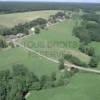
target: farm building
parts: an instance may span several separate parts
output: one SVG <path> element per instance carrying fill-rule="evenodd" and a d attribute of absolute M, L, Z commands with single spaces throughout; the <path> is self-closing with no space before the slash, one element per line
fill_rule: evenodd
<path fill-rule="evenodd" d="M 17 38 L 23 37 L 25 35 L 23 33 L 19 33 L 15 36 L 17 36 Z"/>
<path fill-rule="evenodd" d="M 29 34 L 35 34 L 35 28 L 33 27 L 29 30 Z"/>

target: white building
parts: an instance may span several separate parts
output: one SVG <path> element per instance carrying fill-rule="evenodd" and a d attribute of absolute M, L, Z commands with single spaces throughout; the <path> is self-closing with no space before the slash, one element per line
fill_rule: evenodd
<path fill-rule="evenodd" d="M 35 33 L 35 28 L 33 26 L 29 31 L 29 33 L 34 35 Z"/>
<path fill-rule="evenodd" d="M 18 33 L 16 36 L 19 38 L 24 36 L 24 34 L 22 33 Z"/>

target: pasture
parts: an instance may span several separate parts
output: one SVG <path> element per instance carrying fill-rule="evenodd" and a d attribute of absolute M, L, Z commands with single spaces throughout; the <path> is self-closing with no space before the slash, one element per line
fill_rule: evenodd
<path fill-rule="evenodd" d="M 0 70 L 10 69 L 13 67 L 10 67 L 16 64 L 22 64 L 26 66 L 30 71 L 35 72 L 36 75 L 41 76 L 39 75 L 50 74 L 52 72 L 53 72 L 57 71 L 58 67 L 58 65 L 49 61 L 38 56 L 34 54 L 32 54 L 29 52 L 28 52 L 21 48 L 12 48 L 14 49 L 3 50 L 5 51 L 0 51 Z"/>
<path fill-rule="evenodd" d="M 39 52 L 41 52 L 40 53 L 52 58 L 58 59 L 63 56 L 62 55 L 66 53 L 70 53 L 77 57 L 83 61 L 87 63 L 89 62 L 90 58 L 90 57 L 84 54 L 79 51 L 78 50 L 79 44 L 79 39 L 74 36 L 73 37 L 72 30 L 75 24 L 75 21 L 72 19 L 69 20 L 66 20 L 62 22 L 61 22 L 47 28 L 49 29 L 45 30 L 41 30 L 41 33 L 37 35 L 33 35 L 28 37 L 24 39 L 24 38 L 20 40 L 21 43 L 30 48 Z M 18 63 L 23 64 L 29 69 L 34 72 L 38 75 L 49 74 L 49 73 L 58 71 L 58 65 L 40 57 L 30 52 L 26 51 L 22 48 L 16 47 L 17 48 L 7 49 L 9 50 L 0 51 L 0 70 L 8 69 L 10 68 L 11 70 L 11 66 Z M 46 44 L 46 45 L 43 44 L 47 43 Z"/>
<path fill-rule="evenodd" d="M 35 11 L 27 12 L 19 13 L 5 14 L 1 14 L 0 17 L 0 26 L 4 26 L 9 28 L 13 27 L 18 24 L 23 24 L 23 23 L 31 21 L 37 18 L 41 18 L 39 17 L 43 18 L 47 18 L 51 15 L 55 14 L 57 11 L 58 10 L 48 10 L 50 11 L 46 10 L 44 11 Z"/>
<path fill-rule="evenodd" d="M 80 57 L 78 58 L 85 62 L 88 62 L 90 59 L 90 57 L 82 53 L 78 50 L 80 44 L 79 39 L 75 37 L 72 33 L 73 27 L 75 26 L 75 22 L 77 22 L 72 19 L 69 20 L 66 20 L 62 22 L 61 22 L 47 28 L 49 29 L 45 30 L 41 30 L 40 34 L 36 35 L 29 36 L 29 37 L 24 39 L 19 42 L 23 43 L 26 46 L 39 52 L 43 54 L 48 56 L 53 57 L 57 59 L 58 59 L 62 56 L 59 54 L 63 54 L 62 55 L 66 53 L 69 53 L 74 55 L 75 56 Z M 58 56 L 55 56 L 56 53 L 59 53 Z M 51 56 L 50 56 L 50 52 L 53 55 Z"/>
<path fill-rule="evenodd" d="M 85 73 L 78 73 L 74 76 L 73 76 L 69 85 L 62 87 L 50 89 L 39 91 L 32 91 L 30 95 L 27 99 L 28 100 L 34 100 L 32 99 L 39 100 L 66 100 L 64 99 L 68 100 L 66 99 L 71 100 L 100 100 L 100 86 L 99 88 L 100 80 L 100 76 L 95 74 Z"/>
<path fill-rule="evenodd" d="M 45 30 L 41 30 L 40 34 L 36 35 L 33 35 L 19 41 L 21 43 L 28 47 L 41 53 L 42 54 L 49 56 L 53 58 L 59 59 L 61 57 L 58 55 L 55 57 L 54 53 L 55 54 L 56 52 L 61 53 L 69 53 L 77 57 L 81 60 L 87 63 L 89 62 L 90 58 L 90 57 L 82 53 L 78 50 L 80 43 L 79 39 L 74 36 L 72 32 L 73 28 L 76 24 L 75 25 L 76 21 L 75 19 L 69 19 L 62 22 L 61 22 L 49 27 Z M 69 84 L 65 86 L 57 88 L 43 90 L 41 91 L 31 91 L 31 95 L 26 99 L 29 100 L 34 100 L 32 99 L 39 100 L 68 100 L 100 100 L 100 90 L 99 86 L 100 82 L 100 76 L 95 74 L 89 73 L 80 73 L 80 72 L 73 76 Z M 12 48 L 0 51 L 0 70 L 9 69 L 15 64 L 24 64 L 29 70 L 34 72 L 36 75 L 40 76 L 45 74 L 48 75 L 53 72 L 59 73 L 58 68 L 58 64 L 53 63 L 34 54 L 23 49 L 24 48 L 17 47 L 16 48 Z M 2 19 L 4 20 L 1 20 L 1 24 L 8 27 L 7 24 L 10 27 L 19 23 L 19 22 L 23 23 L 27 21 L 30 21 L 37 17 L 42 17 L 46 18 L 50 15 L 48 14 L 53 14 L 57 11 L 51 11 L 48 13 L 47 14 L 48 11 L 43 11 L 41 12 L 32 12 L 24 13 L 8 14 L 7 13 L 8 17 L 4 15 L 0 15 L 0 19 Z M 100 48 L 99 43 L 92 43 L 88 46 L 94 46 L 97 55 L 100 55 L 99 50 L 100 52 Z M 51 55 L 50 53 L 52 52 L 53 54 Z M 43 51 L 46 50 L 47 50 L 47 52 Z M 12 22 L 11 20 L 12 18 Z"/>
<path fill-rule="evenodd" d="M 62 22 L 61 22 L 47 28 L 49 29 L 45 30 L 41 30 L 41 33 L 37 35 L 30 36 L 24 39 L 20 40 L 21 43 L 30 48 L 39 52 L 41 52 L 40 53 L 52 58 L 59 59 L 61 56 L 62 58 L 63 53 L 70 53 L 74 55 L 75 56 L 80 57 L 78 58 L 87 63 L 88 63 L 90 59 L 90 57 L 84 54 L 79 51 L 78 50 L 79 44 L 79 39 L 74 36 L 73 37 L 72 30 L 75 24 L 75 21 L 70 19 L 71 20 L 66 20 Z M 18 63 L 23 64 L 29 69 L 34 72 L 38 75 L 49 74 L 49 73 L 58 71 L 58 65 L 40 57 L 30 52 L 25 51 L 23 48 L 22 48 L 16 47 L 18 48 L 14 48 L 2 51 L 1 49 L 0 54 L 0 70 L 8 69 L 10 68 L 11 70 L 11 66 Z M 45 41 L 47 42 L 45 43 L 49 43 L 49 47 L 48 48 L 48 44 L 44 46 Z M 56 45 L 53 44 L 57 43 L 56 44 Z M 36 43 L 37 45 L 34 44 Z M 66 45 L 61 45 L 64 44 Z M 45 51 L 46 49 L 46 53 Z"/>

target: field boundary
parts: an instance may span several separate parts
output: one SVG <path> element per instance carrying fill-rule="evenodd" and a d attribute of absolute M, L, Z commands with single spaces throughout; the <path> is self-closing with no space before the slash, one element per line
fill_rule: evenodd
<path fill-rule="evenodd" d="M 17 45 L 22 48 L 26 50 L 34 53 L 39 56 L 48 60 L 49 61 L 59 64 L 60 62 L 57 60 L 52 58 L 46 57 L 48 56 L 43 55 L 36 51 L 27 47 L 26 47 L 23 45 L 15 41 L 12 42 L 16 45 Z M 95 73 L 100 74 L 100 70 L 90 69 L 92 68 L 86 68 L 74 65 L 67 62 L 65 63 L 64 64 L 64 65 L 70 68 L 74 68 L 84 71 Z"/>

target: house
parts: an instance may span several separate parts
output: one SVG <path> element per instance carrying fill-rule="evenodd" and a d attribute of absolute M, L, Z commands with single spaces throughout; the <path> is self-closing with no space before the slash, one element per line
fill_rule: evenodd
<path fill-rule="evenodd" d="M 23 33 L 19 33 L 16 35 L 18 39 L 19 38 L 20 38 L 24 36 L 24 34 Z"/>
<path fill-rule="evenodd" d="M 16 40 L 17 38 L 17 36 L 15 35 L 8 35 L 6 36 L 5 36 L 7 44 L 8 43 L 9 43 Z"/>
<path fill-rule="evenodd" d="M 9 35 L 5 37 L 10 40 L 12 39 L 15 39 L 16 37 L 16 35 Z"/>
<path fill-rule="evenodd" d="M 34 33 L 35 29 L 34 26 L 33 28 L 32 26 L 31 31 L 33 31 Z"/>

